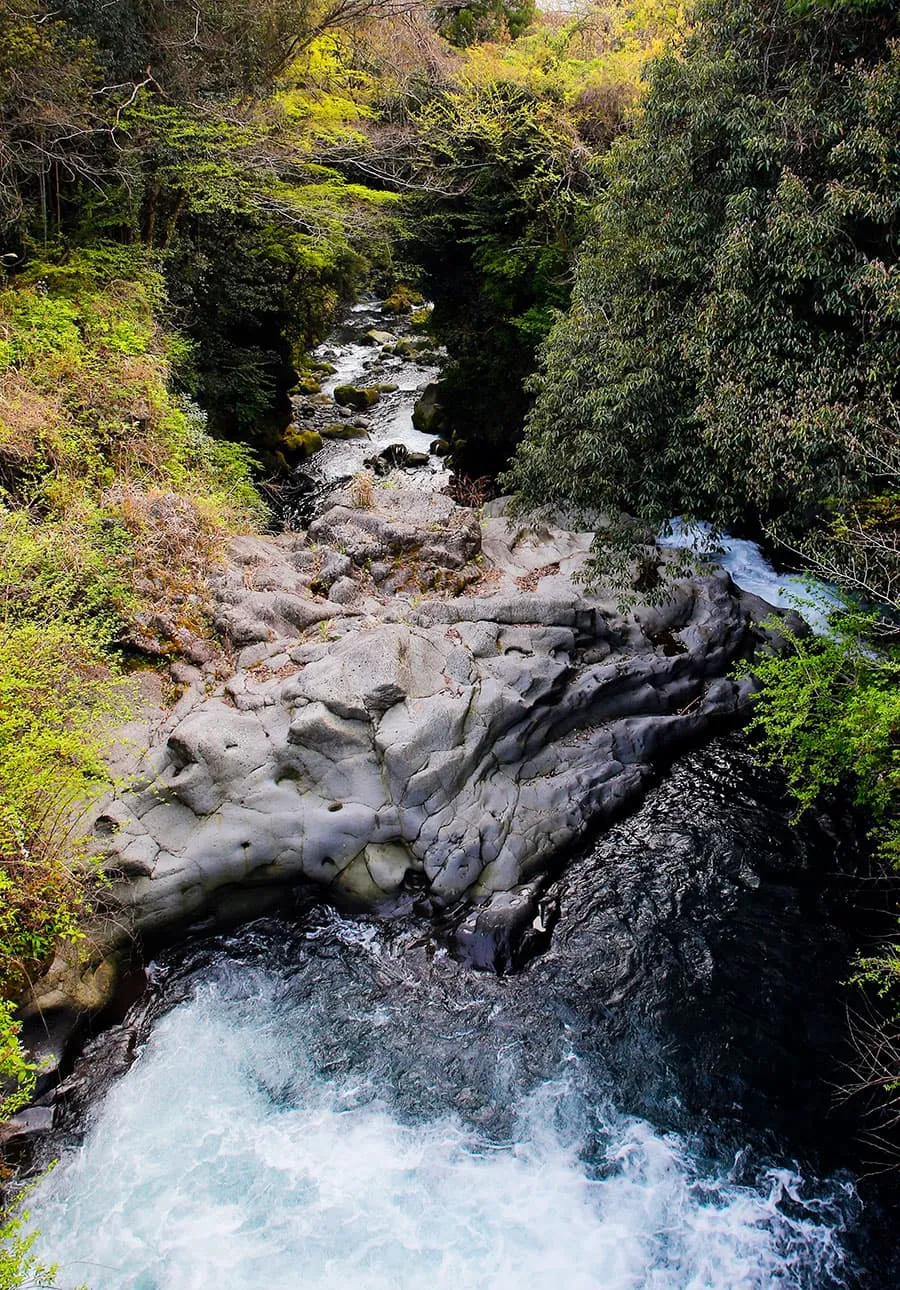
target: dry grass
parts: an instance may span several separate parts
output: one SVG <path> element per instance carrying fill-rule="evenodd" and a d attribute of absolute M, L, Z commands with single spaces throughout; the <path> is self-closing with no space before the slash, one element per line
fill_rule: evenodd
<path fill-rule="evenodd" d="M 0 464 L 15 467 L 34 458 L 44 440 L 63 417 L 59 400 L 51 394 L 40 391 L 26 374 L 10 369 L 0 374 Z"/>
<path fill-rule="evenodd" d="M 375 502 L 375 488 L 373 476 L 368 471 L 363 471 L 354 476 L 351 482 L 349 491 L 352 504 L 358 509 L 373 509 Z"/>
<path fill-rule="evenodd" d="M 208 575 L 223 557 L 223 532 L 215 517 L 201 501 L 182 494 L 159 490 L 142 490 L 127 483 L 110 490 L 102 498 L 104 508 L 120 519 L 134 541 L 134 559 L 131 569 L 132 586 L 137 600 L 143 608 L 175 618 L 178 626 L 197 632 L 205 630 L 209 604 Z"/>
<path fill-rule="evenodd" d="M 559 561 L 536 568 L 515 579 L 516 586 L 520 591 L 532 592 L 536 591 L 539 581 L 546 576 L 550 576 L 559 572 L 560 568 Z"/>
<path fill-rule="evenodd" d="M 475 478 L 462 474 L 453 474 L 450 482 L 442 491 L 460 506 L 475 509 L 479 508 L 494 495 L 493 479 L 489 475 Z"/>

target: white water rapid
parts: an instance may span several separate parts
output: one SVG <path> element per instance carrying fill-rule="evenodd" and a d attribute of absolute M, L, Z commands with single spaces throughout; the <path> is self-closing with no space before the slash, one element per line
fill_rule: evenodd
<path fill-rule="evenodd" d="M 329 1075 L 316 1060 L 316 1026 L 330 1025 L 315 997 L 306 1016 L 284 988 L 284 972 L 231 964 L 194 985 L 189 998 L 159 1020 L 137 1062 L 103 1102 L 82 1146 L 67 1156 L 30 1200 L 42 1254 L 60 1263 L 59 1285 L 67 1290 L 85 1281 L 94 1290 L 520 1290 L 751 1290 L 840 1284 L 840 1186 L 827 1199 L 792 1205 L 800 1180 L 787 1169 L 771 1170 L 753 1187 L 731 1181 L 727 1167 L 705 1163 L 676 1135 L 663 1135 L 641 1120 L 600 1112 L 577 1086 L 578 1059 L 571 1054 L 558 1075 L 525 1094 L 508 1087 L 514 1132 L 499 1141 L 438 1103 L 413 1120 L 398 1110 L 383 1079 L 373 1072 Z M 393 1019 L 382 1003 L 369 1010 L 356 993 L 356 1011 L 343 1018 L 344 1039 L 358 1030 L 371 1043 Z"/>
<path fill-rule="evenodd" d="M 666 531 L 656 538 L 659 546 L 692 550 L 725 568 L 741 589 L 758 596 L 774 607 L 796 610 L 818 635 L 828 634 L 828 615 L 841 604 L 833 588 L 823 582 L 796 574 L 778 573 L 768 560 L 759 545 L 749 540 L 723 535 L 713 539 L 711 526 L 703 521 L 689 524 L 677 517 L 670 521 Z"/>

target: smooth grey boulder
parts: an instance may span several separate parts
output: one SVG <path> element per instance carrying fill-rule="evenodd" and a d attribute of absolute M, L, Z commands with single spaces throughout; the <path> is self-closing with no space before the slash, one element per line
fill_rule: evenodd
<path fill-rule="evenodd" d="M 519 532 L 500 514 L 480 519 L 442 495 L 377 490 L 372 509 L 359 509 L 343 496 L 302 535 L 240 539 L 213 589 L 227 645 L 239 650 L 233 673 L 219 684 L 191 685 L 150 749 L 133 792 L 112 803 L 101 818 L 115 915 L 146 935 L 204 918 L 237 892 L 310 881 L 372 906 L 394 899 L 410 884 L 437 906 L 494 901 L 495 918 L 520 919 L 524 905 L 509 893 L 537 891 L 552 862 L 590 827 L 617 813 L 640 793 L 655 763 L 742 710 L 751 684 L 729 678 L 730 665 L 761 641 L 761 606 L 742 595 L 722 572 L 673 585 L 667 604 L 619 613 L 614 592 L 589 592 L 576 578 L 591 536 L 551 530 Z M 430 595 L 415 589 L 386 596 L 373 566 L 399 560 L 418 570 Z M 461 595 L 435 593 L 443 576 L 467 569 Z M 333 581 L 334 601 L 316 592 L 322 575 Z"/>

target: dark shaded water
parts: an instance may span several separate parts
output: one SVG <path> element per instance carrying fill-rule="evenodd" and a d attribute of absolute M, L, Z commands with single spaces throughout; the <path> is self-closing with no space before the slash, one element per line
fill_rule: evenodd
<path fill-rule="evenodd" d="M 856 1181 L 861 1152 L 853 1110 L 836 1104 L 832 1085 L 843 1077 L 845 1017 L 841 989 L 856 928 L 844 925 L 851 863 L 821 824 L 791 828 L 784 803 L 735 738 L 683 758 L 636 812 L 568 866 L 549 894 L 559 916 L 548 949 L 517 973 L 502 978 L 468 969 L 421 921 L 350 919 L 302 897 L 291 914 L 165 954 L 151 969 L 152 989 L 128 1020 L 141 1039 L 138 1061 L 93 1110 L 86 1130 L 72 1118 L 66 1155 L 32 1204 L 45 1252 L 63 1262 L 63 1283 L 145 1290 L 434 1287 L 721 1288 L 858 1286 L 884 1290 L 900 1283 L 877 1189 Z"/>

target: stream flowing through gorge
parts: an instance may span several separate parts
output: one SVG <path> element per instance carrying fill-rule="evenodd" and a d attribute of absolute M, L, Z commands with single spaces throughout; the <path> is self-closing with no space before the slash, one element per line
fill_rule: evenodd
<path fill-rule="evenodd" d="M 795 825 L 776 778 L 756 766 L 743 738 L 728 735 L 688 754 L 658 778 L 642 805 L 569 860 L 544 897 L 537 954 L 505 977 L 475 970 L 453 952 L 440 927 L 407 908 L 393 919 L 349 915 L 302 891 L 278 915 L 161 951 L 146 968 L 147 986 L 124 1020 L 75 1069 L 83 1087 L 52 1136 L 60 1162 L 28 1200 L 42 1256 L 59 1263 L 62 1290 L 325 1290 L 764 1290 L 771 1288 L 894 1290 L 900 1280 L 876 1187 L 859 1178 L 858 1124 L 833 1093 L 846 1073 L 846 980 L 854 946 L 851 826 L 814 818 Z M 134 1061 L 101 1093 L 92 1093 L 91 1070 L 102 1065 L 111 1035 L 134 1050 Z M 341 379 L 371 378 L 379 358 L 343 329 Z M 419 386 L 393 395 L 391 424 L 406 426 Z M 358 328 L 373 326 L 369 311 L 358 310 Z M 439 462 L 421 470 L 430 487 Z"/>

